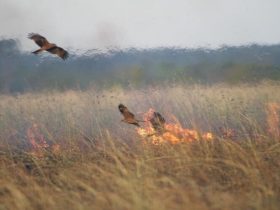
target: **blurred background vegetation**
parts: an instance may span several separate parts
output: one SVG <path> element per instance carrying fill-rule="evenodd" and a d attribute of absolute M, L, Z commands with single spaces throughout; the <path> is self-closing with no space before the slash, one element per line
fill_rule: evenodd
<path fill-rule="evenodd" d="M 164 85 L 177 83 L 188 84 L 200 83 L 201 84 L 213 84 L 221 82 L 232 84 L 237 84 L 245 82 L 251 83 L 255 83 L 265 79 L 272 80 L 280 80 L 280 45 L 272 45 L 266 46 L 253 44 L 248 46 L 232 47 L 224 46 L 218 49 L 185 49 L 169 48 L 145 49 L 110 50 L 105 53 L 94 50 L 79 54 L 72 52 L 69 60 L 63 61 L 57 58 L 44 53 L 38 57 L 28 52 L 21 51 L 18 42 L 12 39 L 2 39 L 0 42 L 0 93 L 18 93 L 31 91 L 52 90 L 85 89 L 94 87 L 98 89 L 110 88 L 114 86 L 131 87 L 139 88 L 148 85 Z"/>

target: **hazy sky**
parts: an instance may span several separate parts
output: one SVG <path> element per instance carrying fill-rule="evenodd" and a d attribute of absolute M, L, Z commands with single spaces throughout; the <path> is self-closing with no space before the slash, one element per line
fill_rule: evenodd
<path fill-rule="evenodd" d="M 86 49 L 114 47 L 124 48 L 129 47 L 139 47 L 143 48 L 150 47 L 170 46 L 185 47 L 216 47 L 224 44 L 231 45 L 239 45 L 251 43 L 258 43 L 267 44 L 280 43 L 280 0 L 78 0 L 0 0 L 0 37 L 8 38 L 12 37 L 19 39 L 24 50 L 35 49 L 34 43 L 26 38 L 28 33 L 35 32 L 45 36 L 50 41 L 70 49 Z"/>

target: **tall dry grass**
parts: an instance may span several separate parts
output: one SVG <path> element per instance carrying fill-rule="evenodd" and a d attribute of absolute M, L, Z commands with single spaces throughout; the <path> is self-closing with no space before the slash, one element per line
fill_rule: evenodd
<path fill-rule="evenodd" d="M 85 92 L 71 91 L 62 93 L 52 92 L 27 94 L 16 96 L 0 96 L 0 154 L 1 158 L 0 181 L 0 209 L 148 209 L 273 209 L 278 210 L 280 205 L 280 147 L 277 120 L 279 113 L 277 107 L 272 109 L 270 104 L 280 104 L 279 84 L 262 83 L 254 86 L 245 85 L 232 87 L 221 85 L 209 87 L 198 86 L 186 87 L 179 86 L 169 87 L 157 87 L 138 90 L 127 90 L 117 87 L 104 91 L 89 90 Z M 133 126 L 121 123 L 121 117 L 116 107 L 120 102 L 124 103 L 139 117 L 151 107 L 163 114 L 168 122 L 180 122 L 183 127 L 212 132 L 215 136 L 213 141 L 197 141 L 189 143 L 153 145 L 147 139 L 143 145 L 143 139 L 138 136 Z M 30 152 L 35 149 L 30 145 L 30 129 L 35 127 L 50 147 L 42 149 L 43 153 L 39 157 Z M 234 131 L 234 135 L 224 135 L 228 131 Z M 59 149 L 53 150 L 52 146 L 60 145 Z"/>

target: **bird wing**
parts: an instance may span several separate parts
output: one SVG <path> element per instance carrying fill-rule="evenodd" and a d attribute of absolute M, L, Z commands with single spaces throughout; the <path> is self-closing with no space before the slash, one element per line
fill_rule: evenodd
<path fill-rule="evenodd" d="M 165 120 L 160 113 L 156 112 L 154 112 L 154 114 L 152 118 L 151 117 L 150 121 L 153 127 L 157 132 L 162 132 L 160 131 L 164 130 L 165 124 Z"/>
<path fill-rule="evenodd" d="M 126 108 L 125 108 L 122 113 L 126 120 L 127 119 L 134 119 L 134 117 L 135 117 L 133 113 L 132 113 Z"/>
<path fill-rule="evenodd" d="M 44 37 L 38 34 L 32 33 L 31 32 L 28 36 L 28 38 L 34 41 L 38 46 L 42 47 L 49 44 L 48 40 Z"/>
<path fill-rule="evenodd" d="M 60 47 L 54 46 L 54 47 L 47 49 L 47 51 L 53 54 L 55 54 L 62 58 L 64 60 L 68 58 L 69 57 L 69 53 L 67 51 Z"/>
<path fill-rule="evenodd" d="M 154 115 L 154 117 L 160 122 L 158 123 L 164 124 L 165 123 L 165 119 L 164 118 L 159 112 L 155 112 Z"/>
<path fill-rule="evenodd" d="M 137 120 L 135 120 L 135 115 L 129 111 L 127 107 L 122 104 L 119 105 L 119 110 L 124 117 L 125 120 L 130 123 L 137 123 Z"/>

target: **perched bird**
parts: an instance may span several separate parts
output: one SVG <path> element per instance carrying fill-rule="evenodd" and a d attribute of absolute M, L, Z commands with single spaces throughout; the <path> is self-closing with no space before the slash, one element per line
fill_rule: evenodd
<path fill-rule="evenodd" d="M 51 43 L 50 44 L 46 38 L 38 34 L 32 33 L 31 32 L 28 36 L 28 38 L 34 41 L 34 42 L 41 48 L 31 53 L 37 54 L 45 50 L 46 51 L 50 52 L 50 53 L 58 55 L 58 56 L 64 60 L 67 59 L 69 55 L 67 51 L 60 47 L 56 46 L 56 44 Z"/>
<path fill-rule="evenodd" d="M 152 126 L 154 129 L 156 133 L 163 133 L 165 130 L 165 122 L 166 122 L 165 120 L 159 112 L 154 112 L 152 117 L 149 121 L 151 122 Z"/>
<path fill-rule="evenodd" d="M 122 122 L 127 122 L 125 123 L 136 125 L 134 126 L 140 127 L 139 122 L 142 122 L 139 120 L 135 119 L 135 115 L 129 111 L 127 107 L 122 104 L 118 104 L 120 105 L 118 106 L 119 110 L 124 117 L 124 119 L 122 119 Z"/>

